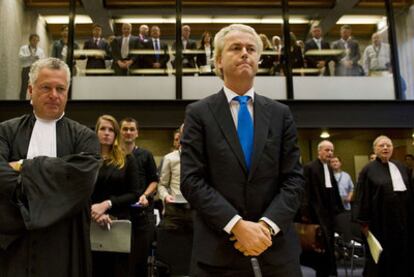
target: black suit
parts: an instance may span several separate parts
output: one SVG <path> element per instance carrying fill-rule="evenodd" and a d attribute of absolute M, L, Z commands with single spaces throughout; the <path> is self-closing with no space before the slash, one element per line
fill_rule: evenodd
<path fill-rule="evenodd" d="M 299 218 L 307 217 L 310 222 L 321 226 L 326 247 L 326 251 L 323 255 L 315 252 L 302 252 L 301 262 L 305 265 L 315 268 L 317 272 L 317 276 L 323 276 L 336 275 L 336 265 L 334 253 L 334 220 L 335 216 L 343 211 L 343 207 L 336 180 L 331 167 L 329 170 L 332 188 L 326 188 L 324 170 L 322 162 L 318 159 L 309 163 L 304 166 L 304 174 L 306 181 L 306 190 L 304 199 L 301 206 Z"/>
<path fill-rule="evenodd" d="M 112 67 L 115 71 L 116 76 L 117 75 L 126 75 L 128 74 L 128 70 L 119 67 L 118 63 L 116 62 L 119 60 L 133 60 L 133 64 L 131 64 L 130 68 L 134 68 L 137 67 L 138 61 L 138 55 L 134 55 L 129 53 L 127 57 L 123 59 L 121 52 L 122 46 L 123 36 L 115 37 L 111 44 L 113 62 Z M 139 49 L 144 47 L 142 45 L 136 36 L 130 36 L 129 41 L 129 51 Z"/>
<path fill-rule="evenodd" d="M 251 168 L 248 172 L 226 96 L 223 90 L 218 93 L 192 104 L 187 108 L 182 141 L 181 172 L 181 189 L 185 197 L 196 211 L 194 222 L 194 235 L 193 258 L 195 262 L 214 266 L 225 267 L 231 264 L 249 264 L 249 257 L 244 257 L 242 253 L 235 249 L 227 234 L 223 229 L 236 214 L 247 220 L 256 222 L 264 216 L 274 222 L 282 230 L 273 238 L 273 245 L 258 257 L 258 260 L 281 268 L 289 268 L 290 274 L 281 276 L 297 276 L 296 267 L 290 268 L 299 258 L 300 247 L 292 222 L 295 213 L 300 204 L 300 196 L 303 190 L 303 182 L 302 169 L 299 163 L 299 150 L 296 144 L 296 130 L 292 116 L 287 106 L 259 95 L 255 94 L 254 105 L 254 146 Z"/>
<path fill-rule="evenodd" d="M 319 48 L 317 44 L 313 38 L 310 39 L 306 41 L 304 50 L 305 54 L 305 60 L 307 68 L 317 68 L 317 65 L 319 61 L 325 61 L 325 70 L 324 75 L 329 77 L 330 73 L 330 72 L 328 64 L 329 62 L 332 58 L 331 57 L 321 56 L 308 56 L 307 57 L 306 52 L 310 50 L 318 50 Z M 329 43 L 324 40 L 321 40 L 321 49 L 330 49 L 330 47 Z"/>
<path fill-rule="evenodd" d="M 110 59 L 111 53 L 111 49 L 109 43 L 104 39 L 102 38 L 101 37 L 96 45 L 94 38 L 90 38 L 89 40 L 85 41 L 83 49 L 91 49 L 104 50 L 105 52 L 105 57 L 101 58 L 96 58 L 92 56 L 88 57 L 87 60 L 86 69 L 105 69 L 106 67 L 105 63 L 105 59 Z"/>
<path fill-rule="evenodd" d="M 195 68 L 195 60 L 194 62 L 195 55 L 193 54 L 183 54 L 182 59 L 182 64 L 183 68 Z M 183 42 L 183 50 L 195 50 L 197 49 L 197 45 L 195 41 L 191 39 L 190 38 L 187 42 L 186 46 L 185 47 Z M 176 50 L 176 42 L 174 42 L 171 49 Z M 173 66 L 175 67 L 175 59 L 173 62 Z"/>
<path fill-rule="evenodd" d="M 148 68 L 153 68 L 153 64 L 158 62 L 161 66 L 159 67 L 166 70 L 166 65 L 169 59 L 168 50 L 168 45 L 160 39 L 159 40 L 159 49 L 164 54 L 160 54 L 158 57 L 155 55 L 145 55 L 144 58 L 144 66 Z M 154 43 L 152 38 L 151 38 L 147 40 L 147 41 L 144 45 L 145 50 L 146 49 L 150 49 L 155 50 Z"/>

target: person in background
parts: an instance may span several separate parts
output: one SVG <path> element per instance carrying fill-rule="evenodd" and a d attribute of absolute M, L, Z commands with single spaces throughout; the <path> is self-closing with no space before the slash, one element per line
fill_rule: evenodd
<path fill-rule="evenodd" d="M 315 269 L 317 277 L 337 276 L 337 271 L 336 260 L 334 250 L 334 237 L 335 217 L 340 214 L 344 210 L 337 183 L 332 169 L 329 164 L 334 155 L 334 147 L 333 143 L 327 140 L 323 140 L 318 145 L 318 158 L 304 165 L 304 174 L 306 182 L 306 186 L 305 195 L 299 213 L 299 222 L 307 224 L 319 224 L 322 231 L 323 242 L 322 249 L 315 249 L 312 251 L 303 251 L 301 255 L 301 264 L 311 267 Z"/>
<path fill-rule="evenodd" d="M 347 212 L 351 210 L 351 203 L 353 195 L 354 185 L 350 175 L 342 170 L 342 161 L 340 157 L 338 156 L 334 156 L 330 161 L 330 165 L 333 170 L 335 179 L 336 179 L 338 185 L 339 193 L 341 197 L 344 208 Z"/>
<path fill-rule="evenodd" d="M 19 58 L 22 69 L 21 74 L 21 87 L 19 97 L 20 100 L 26 100 L 30 69 L 31 65 L 38 60 L 45 58 L 45 54 L 42 48 L 38 47 L 40 39 L 37 34 L 31 34 L 29 37 L 29 44 L 22 46 L 19 51 Z"/>
<path fill-rule="evenodd" d="M 411 253 L 414 246 L 412 234 L 414 225 L 414 207 L 413 188 L 409 170 L 398 161 L 391 159 L 393 152 L 393 143 L 387 136 L 381 135 L 374 140 L 373 144 L 373 148 L 377 158 L 365 166 L 360 173 L 357 184 L 357 194 L 356 205 L 353 206 L 356 221 L 361 224 L 361 228 L 364 235 L 367 236 L 369 231 L 378 240 L 382 247 L 383 251 L 380 256 L 378 263 L 375 263 L 368 249 L 366 257 L 365 276 L 369 277 L 414 276 L 414 269 L 412 265 Z"/>
<path fill-rule="evenodd" d="M 139 206 L 131 208 L 131 214 L 133 233 L 134 237 L 131 254 L 131 271 L 136 276 L 147 276 L 147 259 L 150 254 L 151 245 L 154 239 L 155 226 L 154 213 L 154 206 L 153 199 L 156 192 L 158 181 L 157 169 L 153 156 L 151 152 L 137 145 L 136 141 L 139 136 L 139 126 L 138 121 L 130 117 L 128 117 L 121 120 L 120 124 L 121 132 L 121 143 L 125 152 L 134 156 L 138 171 L 139 177 L 139 190 L 141 193 L 136 205 Z"/>
<path fill-rule="evenodd" d="M 97 50 L 102 50 L 105 52 L 101 55 L 89 56 L 87 58 L 86 69 L 106 69 L 105 59 L 110 59 L 111 51 L 110 46 L 106 39 L 102 37 L 102 27 L 97 24 L 93 24 L 92 29 L 92 37 L 84 43 L 83 49 L 88 50 L 88 49 Z"/>
<path fill-rule="evenodd" d="M 205 52 L 201 54 L 201 53 L 197 55 L 196 62 L 197 60 L 197 65 L 202 71 L 203 67 L 208 69 L 210 73 L 213 73 L 212 69 L 213 67 L 213 55 L 214 49 L 212 45 L 212 40 L 211 33 L 207 31 L 204 31 L 202 35 L 199 50 L 203 51 Z"/>
<path fill-rule="evenodd" d="M 103 164 L 99 171 L 98 176 L 92 196 L 91 217 L 93 221 L 105 228 L 111 225 L 113 219 L 131 219 L 130 206 L 138 201 L 138 197 L 142 191 L 139 191 L 139 177 L 138 170 L 135 159 L 132 155 L 126 155 L 120 144 L 120 131 L 119 126 L 115 118 L 110 115 L 103 115 L 98 118 L 95 129 L 100 143 Z M 130 267 L 129 262 L 130 258 L 128 253 L 104 252 L 92 251 L 93 263 L 93 276 L 102 276 L 121 277 L 128 276 Z M 131 240 L 131 244 L 133 244 L 134 236 L 132 232 Z"/>
<path fill-rule="evenodd" d="M 160 28 L 155 25 L 151 27 L 151 37 L 147 41 L 144 46 L 146 49 L 150 49 L 158 52 L 152 55 L 144 55 L 143 60 L 144 58 L 144 66 L 148 68 L 161 69 L 167 69 L 167 63 L 169 59 L 168 50 L 168 44 L 160 39 L 161 33 Z"/>
<path fill-rule="evenodd" d="M 65 24 L 61 29 L 61 39 L 54 41 L 52 46 L 51 57 L 54 57 L 62 60 L 66 62 L 67 62 L 68 50 L 68 43 L 69 27 Z M 73 44 L 73 49 L 79 49 L 79 45 L 75 42 Z"/>
<path fill-rule="evenodd" d="M 182 50 L 195 50 L 197 49 L 197 45 L 195 41 L 194 40 L 190 38 L 191 32 L 191 27 L 188 25 L 183 25 L 182 28 Z M 182 67 L 185 68 L 195 68 L 195 62 L 194 58 L 195 58 L 194 54 L 183 54 L 182 57 Z M 175 40 L 171 48 L 176 51 L 176 43 Z M 173 66 L 175 66 L 175 61 L 173 61 Z"/>
<path fill-rule="evenodd" d="M 335 76 L 359 76 L 363 75 L 363 69 L 358 63 L 361 57 L 360 52 L 359 43 L 352 38 L 352 29 L 350 25 L 342 25 L 340 31 L 341 38 L 332 44 L 332 49 L 336 49 L 343 50 L 342 54 L 335 57 Z"/>
<path fill-rule="evenodd" d="M 292 69 L 299 69 L 304 67 L 304 61 L 301 47 L 297 45 L 297 42 L 295 34 L 291 32 L 290 34 L 291 42 L 289 49 L 292 61 L 291 62 Z M 285 53 L 286 49 L 285 50 L 286 46 L 282 48 L 281 61 L 282 65 L 284 65 L 283 68 L 284 72 L 286 69 L 287 61 L 287 57 Z"/>
<path fill-rule="evenodd" d="M 273 65 L 274 56 L 272 55 L 268 55 L 262 54 L 260 58 L 259 64 L 259 68 L 266 69 L 271 69 Z M 272 46 L 268 38 L 265 34 L 259 34 L 261 41 L 262 39 L 263 47 L 263 51 L 272 51 Z"/>
<path fill-rule="evenodd" d="M 318 50 L 320 51 L 330 49 L 330 46 L 328 42 L 323 39 L 322 34 L 322 27 L 318 25 L 313 25 L 310 32 L 312 37 L 306 41 L 304 50 L 305 54 L 305 60 L 307 68 L 317 68 L 321 70 L 321 74 L 317 74 L 320 75 L 329 76 L 330 74 L 329 66 L 328 64 L 332 57 L 326 56 L 310 55 L 306 55 L 307 52 L 311 50 Z"/>
<path fill-rule="evenodd" d="M 372 44 L 366 47 L 363 56 L 362 62 L 365 73 L 369 76 L 381 76 L 388 75 L 389 69 L 391 62 L 390 53 L 391 55 L 390 49 L 390 45 L 381 41 L 380 33 L 374 33 L 371 38 Z"/>
<path fill-rule="evenodd" d="M 149 28 L 148 25 L 142 24 L 144 25 L 140 25 L 139 30 L 138 38 L 142 45 L 147 43 L 149 38 L 148 36 L 149 32 Z"/>

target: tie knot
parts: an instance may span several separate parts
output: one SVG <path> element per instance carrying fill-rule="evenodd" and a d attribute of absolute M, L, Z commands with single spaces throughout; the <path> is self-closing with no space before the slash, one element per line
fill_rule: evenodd
<path fill-rule="evenodd" d="M 238 101 L 241 105 L 245 104 L 249 101 L 250 97 L 251 96 L 237 96 L 233 98 L 235 99 L 234 100 Z"/>

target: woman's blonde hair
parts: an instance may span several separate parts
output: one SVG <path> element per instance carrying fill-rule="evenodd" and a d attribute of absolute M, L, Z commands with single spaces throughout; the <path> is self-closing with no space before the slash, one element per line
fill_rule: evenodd
<path fill-rule="evenodd" d="M 104 163 L 108 165 L 113 165 L 119 168 L 123 168 L 125 165 L 125 153 L 121 147 L 120 144 L 120 130 L 119 125 L 117 121 L 113 116 L 109 115 L 103 115 L 98 118 L 95 128 L 96 133 L 98 133 L 102 120 L 103 120 L 107 121 L 111 123 L 113 127 L 115 135 L 114 141 L 111 147 L 111 149 L 109 153 L 109 156 L 104 159 Z"/>

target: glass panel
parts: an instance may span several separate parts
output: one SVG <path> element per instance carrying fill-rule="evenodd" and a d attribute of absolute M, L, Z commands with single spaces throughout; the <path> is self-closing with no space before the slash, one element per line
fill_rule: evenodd
<path fill-rule="evenodd" d="M 290 46 L 296 48 L 300 47 L 302 51 L 297 50 L 293 56 L 294 90 L 295 99 L 336 99 L 340 100 L 351 99 L 395 99 L 395 95 L 390 54 L 390 47 L 388 41 L 388 28 L 384 1 L 351 1 L 347 0 L 339 1 L 327 0 L 321 1 L 321 7 L 312 7 L 312 10 L 304 8 L 300 9 L 296 8 L 292 5 L 289 12 L 291 17 L 304 12 L 309 21 L 302 29 L 297 28 L 294 32 L 297 40 L 296 45 Z M 322 2 L 330 2 L 330 8 L 324 8 Z M 302 53 L 304 60 L 304 64 L 299 63 Z M 367 11 L 366 4 L 369 4 L 371 8 Z"/>
<path fill-rule="evenodd" d="M 191 66 L 188 62 L 184 69 L 188 68 L 183 77 L 183 99 L 199 99 L 217 92 L 222 88 L 223 82 L 219 77 L 214 75 L 214 59 L 212 51 L 214 36 L 224 27 L 234 23 L 241 23 L 251 26 L 262 38 L 265 43 L 265 49 L 261 56 L 259 63 L 259 67 L 254 86 L 256 91 L 260 94 L 267 96 L 273 99 L 286 99 L 286 86 L 285 78 L 280 73 L 280 52 L 282 40 L 282 19 L 281 14 L 280 1 L 262 1 L 259 3 L 248 1 L 198 1 L 203 3 L 200 9 L 194 9 L 192 5 L 193 1 L 185 1 L 183 7 L 183 25 L 188 25 L 191 29 L 191 41 L 196 43 L 191 45 L 194 56 L 186 49 L 188 55 L 184 54 L 184 58 L 191 61 Z M 273 49 L 272 40 L 275 36 L 274 42 L 278 44 L 277 49 Z"/>

